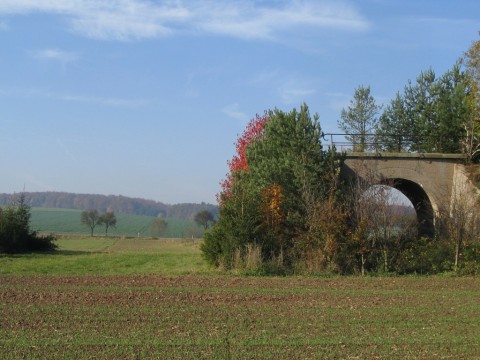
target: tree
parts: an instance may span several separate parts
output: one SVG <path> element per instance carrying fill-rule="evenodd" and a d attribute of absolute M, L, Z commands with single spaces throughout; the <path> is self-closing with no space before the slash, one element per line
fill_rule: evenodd
<path fill-rule="evenodd" d="M 28 251 L 50 251 L 55 249 L 56 245 L 54 243 L 55 239 L 54 235 L 40 236 L 34 231 L 31 231 L 30 226 L 31 210 L 30 206 L 26 203 L 26 198 L 23 192 L 18 199 L 10 205 L 4 208 L 0 208 L 0 252 L 9 253 L 14 253 Z"/>
<path fill-rule="evenodd" d="M 464 151 L 471 160 L 476 160 L 480 154 L 480 40 L 474 41 L 461 60 L 461 63 L 464 67 L 468 77 L 468 93 L 467 100 L 469 111 L 468 115 L 464 122 L 464 127 L 466 135 L 463 144 Z"/>
<path fill-rule="evenodd" d="M 412 130 L 414 126 L 412 119 L 407 114 L 405 106 L 405 101 L 403 97 L 400 93 L 397 93 L 395 98 L 388 104 L 379 119 L 375 133 L 376 135 L 376 142 L 382 150 L 396 152 L 409 151 L 414 141 Z"/>
<path fill-rule="evenodd" d="M 440 152 L 447 153 L 462 153 L 462 142 L 465 137 L 465 123 L 470 111 L 467 100 L 468 90 L 468 81 L 466 73 L 461 71 L 460 66 L 456 64 L 437 80 L 436 87 L 437 100 L 435 109 L 437 120 L 440 140 L 437 147 Z"/>
<path fill-rule="evenodd" d="M 150 225 L 151 235 L 154 237 L 158 238 L 162 236 L 166 230 L 168 225 L 168 224 L 163 218 L 159 217 L 157 217 L 152 221 Z"/>
<path fill-rule="evenodd" d="M 116 216 L 115 215 L 113 211 L 107 211 L 107 212 L 99 216 L 97 223 L 99 225 L 104 225 L 105 227 L 105 235 L 108 236 L 108 228 L 111 227 L 115 227 L 117 222 Z"/>
<path fill-rule="evenodd" d="M 244 256 L 252 247 L 261 248 L 262 258 L 266 263 L 281 258 L 291 267 L 295 260 L 295 242 L 303 237 L 304 232 L 311 231 L 307 219 L 314 210 L 316 204 L 327 197 L 332 180 L 337 178 L 339 165 L 334 151 L 323 152 L 321 142 L 321 128 L 316 114 L 311 118 L 307 105 L 302 105 L 299 111 L 284 112 L 277 109 L 270 111 L 263 117 L 258 117 L 251 122 L 237 142 L 237 153 L 229 164 L 231 170 L 219 196 L 220 209 L 218 221 L 205 235 L 202 249 L 207 260 L 216 265 L 222 264 L 227 268 L 232 266 L 235 253 L 242 252 Z"/>
<path fill-rule="evenodd" d="M 217 196 L 219 207 L 219 218 L 215 225 L 205 233 L 202 251 L 207 261 L 216 266 L 222 265 L 228 268 L 232 266 L 235 251 L 254 240 L 259 227 L 258 204 L 255 190 L 250 184 L 249 162 L 247 162 L 247 151 L 257 142 L 264 138 L 265 126 L 271 120 L 266 113 L 264 116 L 257 116 L 251 120 L 235 143 L 236 153 L 231 160 L 227 162 L 230 171 L 221 183 L 221 191 Z"/>
<path fill-rule="evenodd" d="M 88 226 L 91 230 L 91 235 L 93 238 L 93 232 L 95 227 L 98 225 L 99 221 L 99 214 L 97 210 L 86 210 L 81 213 L 81 223 L 84 225 Z"/>
<path fill-rule="evenodd" d="M 462 144 L 465 137 L 465 122 L 468 118 L 470 111 L 468 104 L 468 76 L 456 65 L 440 77 L 436 76 L 435 72 L 431 69 L 421 72 L 414 83 L 409 81 L 402 94 L 397 93 L 396 97 L 386 107 L 380 118 L 376 131 L 376 138 L 384 150 L 395 151 L 438 152 L 453 153 L 458 153 L 462 151 Z"/>
<path fill-rule="evenodd" d="M 207 210 L 202 210 L 196 214 L 194 218 L 195 222 L 197 222 L 199 226 L 202 226 L 206 231 L 214 222 L 214 217 L 212 213 Z"/>
<path fill-rule="evenodd" d="M 453 245 L 454 256 L 453 267 L 456 272 L 461 264 L 461 255 L 463 250 L 479 239 L 480 223 L 480 199 L 470 184 L 467 183 L 462 186 L 458 185 L 454 188 L 449 209 L 441 209 L 440 214 L 440 220 L 446 231 L 447 240 Z"/>
<path fill-rule="evenodd" d="M 369 270 L 388 272 L 394 270 L 401 254 L 408 241 L 416 238 L 417 223 L 416 218 L 399 212 L 396 205 L 397 200 L 393 191 L 395 184 L 392 180 L 384 179 L 377 176 L 375 171 L 360 168 L 355 171 L 363 174 L 352 179 L 349 184 L 348 200 L 350 211 L 350 242 L 349 247 L 358 257 L 357 262 L 362 276 Z"/>
<path fill-rule="evenodd" d="M 377 115 L 381 107 L 377 105 L 374 98 L 371 94 L 370 86 L 366 87 L 360 85 L 355 91 L 354 96 L 347 109 L 342 109 L 341 115 L 341 119 L 338 123 L 339 128 L 346 133 L 350 135 L 345 138 L 353 143 L 353 150 L 362 152 L 366 150 L 372 145 L 370 143 L 373 139 L 367 135 L 372 134 L 377 125 L 378 120 Z"/>

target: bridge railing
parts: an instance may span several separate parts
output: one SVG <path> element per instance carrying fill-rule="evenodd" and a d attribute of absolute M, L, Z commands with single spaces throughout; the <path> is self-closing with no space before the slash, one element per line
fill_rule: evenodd
<path fill-rule="evenodd" d="M 423 136 L 412 134 L 360 134 L 338 133 L 322 133 L 322 143 L 329 148 L 335 147 L 336 150 L 342 152 L 401 152 L 420 153 L 424 152 L 439 153 L 451 152 L 452 153 L 461 153 L 460 149 L 453 151 L 445 151 L 442 146 L 442 139 L 438 138 L 435 143 L 439 150 L 432 149 L 432 144 L 427 142 Z"/>

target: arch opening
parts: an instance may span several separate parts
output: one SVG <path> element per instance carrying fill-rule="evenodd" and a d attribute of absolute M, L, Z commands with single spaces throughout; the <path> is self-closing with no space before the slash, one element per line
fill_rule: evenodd
<path fill-rule="evenodd" d="M 409 180 L 398 178 L 386 179 L 381 181 L 380 184 L 394 188 L 403 194 L 411 203 L 416 213 L 418 226 L 417 229 L 419 237 L 425 236 L 426 237 L 434 237 L 435 233 L 435 229 L 434 212 L 432 204 L 424 189 L 418 184 Z"/>

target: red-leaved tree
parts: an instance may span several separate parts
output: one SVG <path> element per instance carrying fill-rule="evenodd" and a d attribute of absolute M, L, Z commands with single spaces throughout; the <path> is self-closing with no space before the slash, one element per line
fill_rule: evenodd
<path fill-rule="evenodd" d="M 249 145 L 263 137 L 265 126 L 269 119 L 268 115 L 258 116 L 251 120 L 240 137 L 237 140 L 235 144 L 236 149 L 236 153 L 231 160 L 227 162 L 230 172 L 226 175 L 226 179 L 221 182 L 221 192 L 218 199 L 221 204 L 221 198 L 223 194 L 227 199 L 230 195 L 232 190 L 235 174 L 243 172 L 248 172 L 247 151 Z"/>

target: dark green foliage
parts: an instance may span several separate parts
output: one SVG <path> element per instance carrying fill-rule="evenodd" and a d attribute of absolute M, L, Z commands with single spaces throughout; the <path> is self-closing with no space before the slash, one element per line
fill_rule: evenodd
<path fill-rule="evenodd" d="M 105 235 L 108 235 L 108 231 L 109 227 L 115 227 L 117 223 L 117 219 L 113 211 L 107 211 L 107 212 L 101 215 L 98 219 L 98 225 L 102 225 L 105 226 Z"/>
<path fill-rule="evenodd" d="M 206 231 L 214 222 L 214 215 L 210 212 L 207 210 L 202 210 L 195 215 L 194 219 L 196 223 L 200 226 L 202 226 Z"/>
<path fill-rule="evenodd" d="M 0 253 L 13 253 L 33 251 L 50 251 L 56 248 L 54 242 L 55 238 L 53 235 L 45 236 L 40 236 L 34 231 L 30 231 L 30 208 L 25 201 L 25 195 L 21 194 L 17 202 L 4 208 L 0 208 Z"/>
<path fill-rule="evenodd" d="M 401 249 L 399 249 L 399 256 L 394 266 L 394 271 L 399 274 L 433 274 L 452 270 L 453 264 L 453 260 L 452 256 L 453 248 L 447 241 L 425 237 L 419 238 L 411 238 L 405 246 Z"/>
<path fill-rule="evenodd" d="M 376 141 L 379 145 L 379 149 L 384 151 L 395 152 L 409 151 L 416 140 L 413 132 L 414 126 L 414 121 L 407 114 L 405 102 L 401 94 L 397 92 L 395 99 L 388 104 L 379 119 L 376 131 Z"/>
<path fill-rule="evenodd" d="M 371 135 L 377 126 L 378 119 L 377 115 L 380 108 L 376 103 L 374 98 L 371 94 L 370 87 L 359 86 L 355 91 L 354 96 L 347 109 L 342 109 L 341 115 L 341 119 L 338 123 L 339 128 L 346 133 L 351 135 L 346 136 L 346 140 L 353 142 L 353 151 L 357 151 L 362 152 L 372 148 L 372 143 L 373 139 Z"/>
<path fill-rule="evenodd" d="M 418 76 L 415 83 L 409 82 L 405 88 L 403 94 L 397 93 L 396 97 L 386 107 L 380 118 L 376 131 L 376 141 L 381 144 L 380 149 L 388 151 L 405 151 L 451 153 L 461 153 L 463 149 L 463 142 L 466 136 L 465 123 L 469 117 L 468 95 L 469 91 L 469 79 L 466 73 L 462 72 L 460 66 L 456 65 L 438 79 L 433 70 L 429 69 Z"/>
<path fill-rule="evenodd" d="M 89 227 L 91 231 L 91 236 L 93 237 L 94 228 L 98 225 L 100 220 L 100 216 L 98 212 L 98 210 L 86 210 L 81 213 L 81 223 L 84 225 Z"/>
<path fill-rule="evenodd" d="M 480 275 L 480 240 L 478 240 L 468 245 L 463 249 L 462 256 L 462 261 L 458 268 L 458 273 L 462 275 Z"/>
<path fill-rule="evenodd" d="M 295 109 L 288 113 L 278 110 L 270 111 L 262 136 L 251 143 L 247 148 L 248 171 L 243 170 L 231 173 L 232 185 L 228 192 L 222 193 L 219 219 L 211 231 L 207 232 L 202 249 L 206 258 L 210 263 L 228 268 L 232 267 L 236 253 L 242 255 L 249 244 L 261 248 L 263 260 L 267 263 L 280 257 L 284 260 L 284 265 L 291 268 L 295 259 L 293 250 L 296 240 L 309 231 L 308 220 L 317 203 L 326 198 L 337 181 L 339 170 L 339 161 L 334 151 L 324 152 L 320 141 L 321 131 L 317 115 L 311 118 L 307 106 L 303 105 L 299 112 Z"/>

